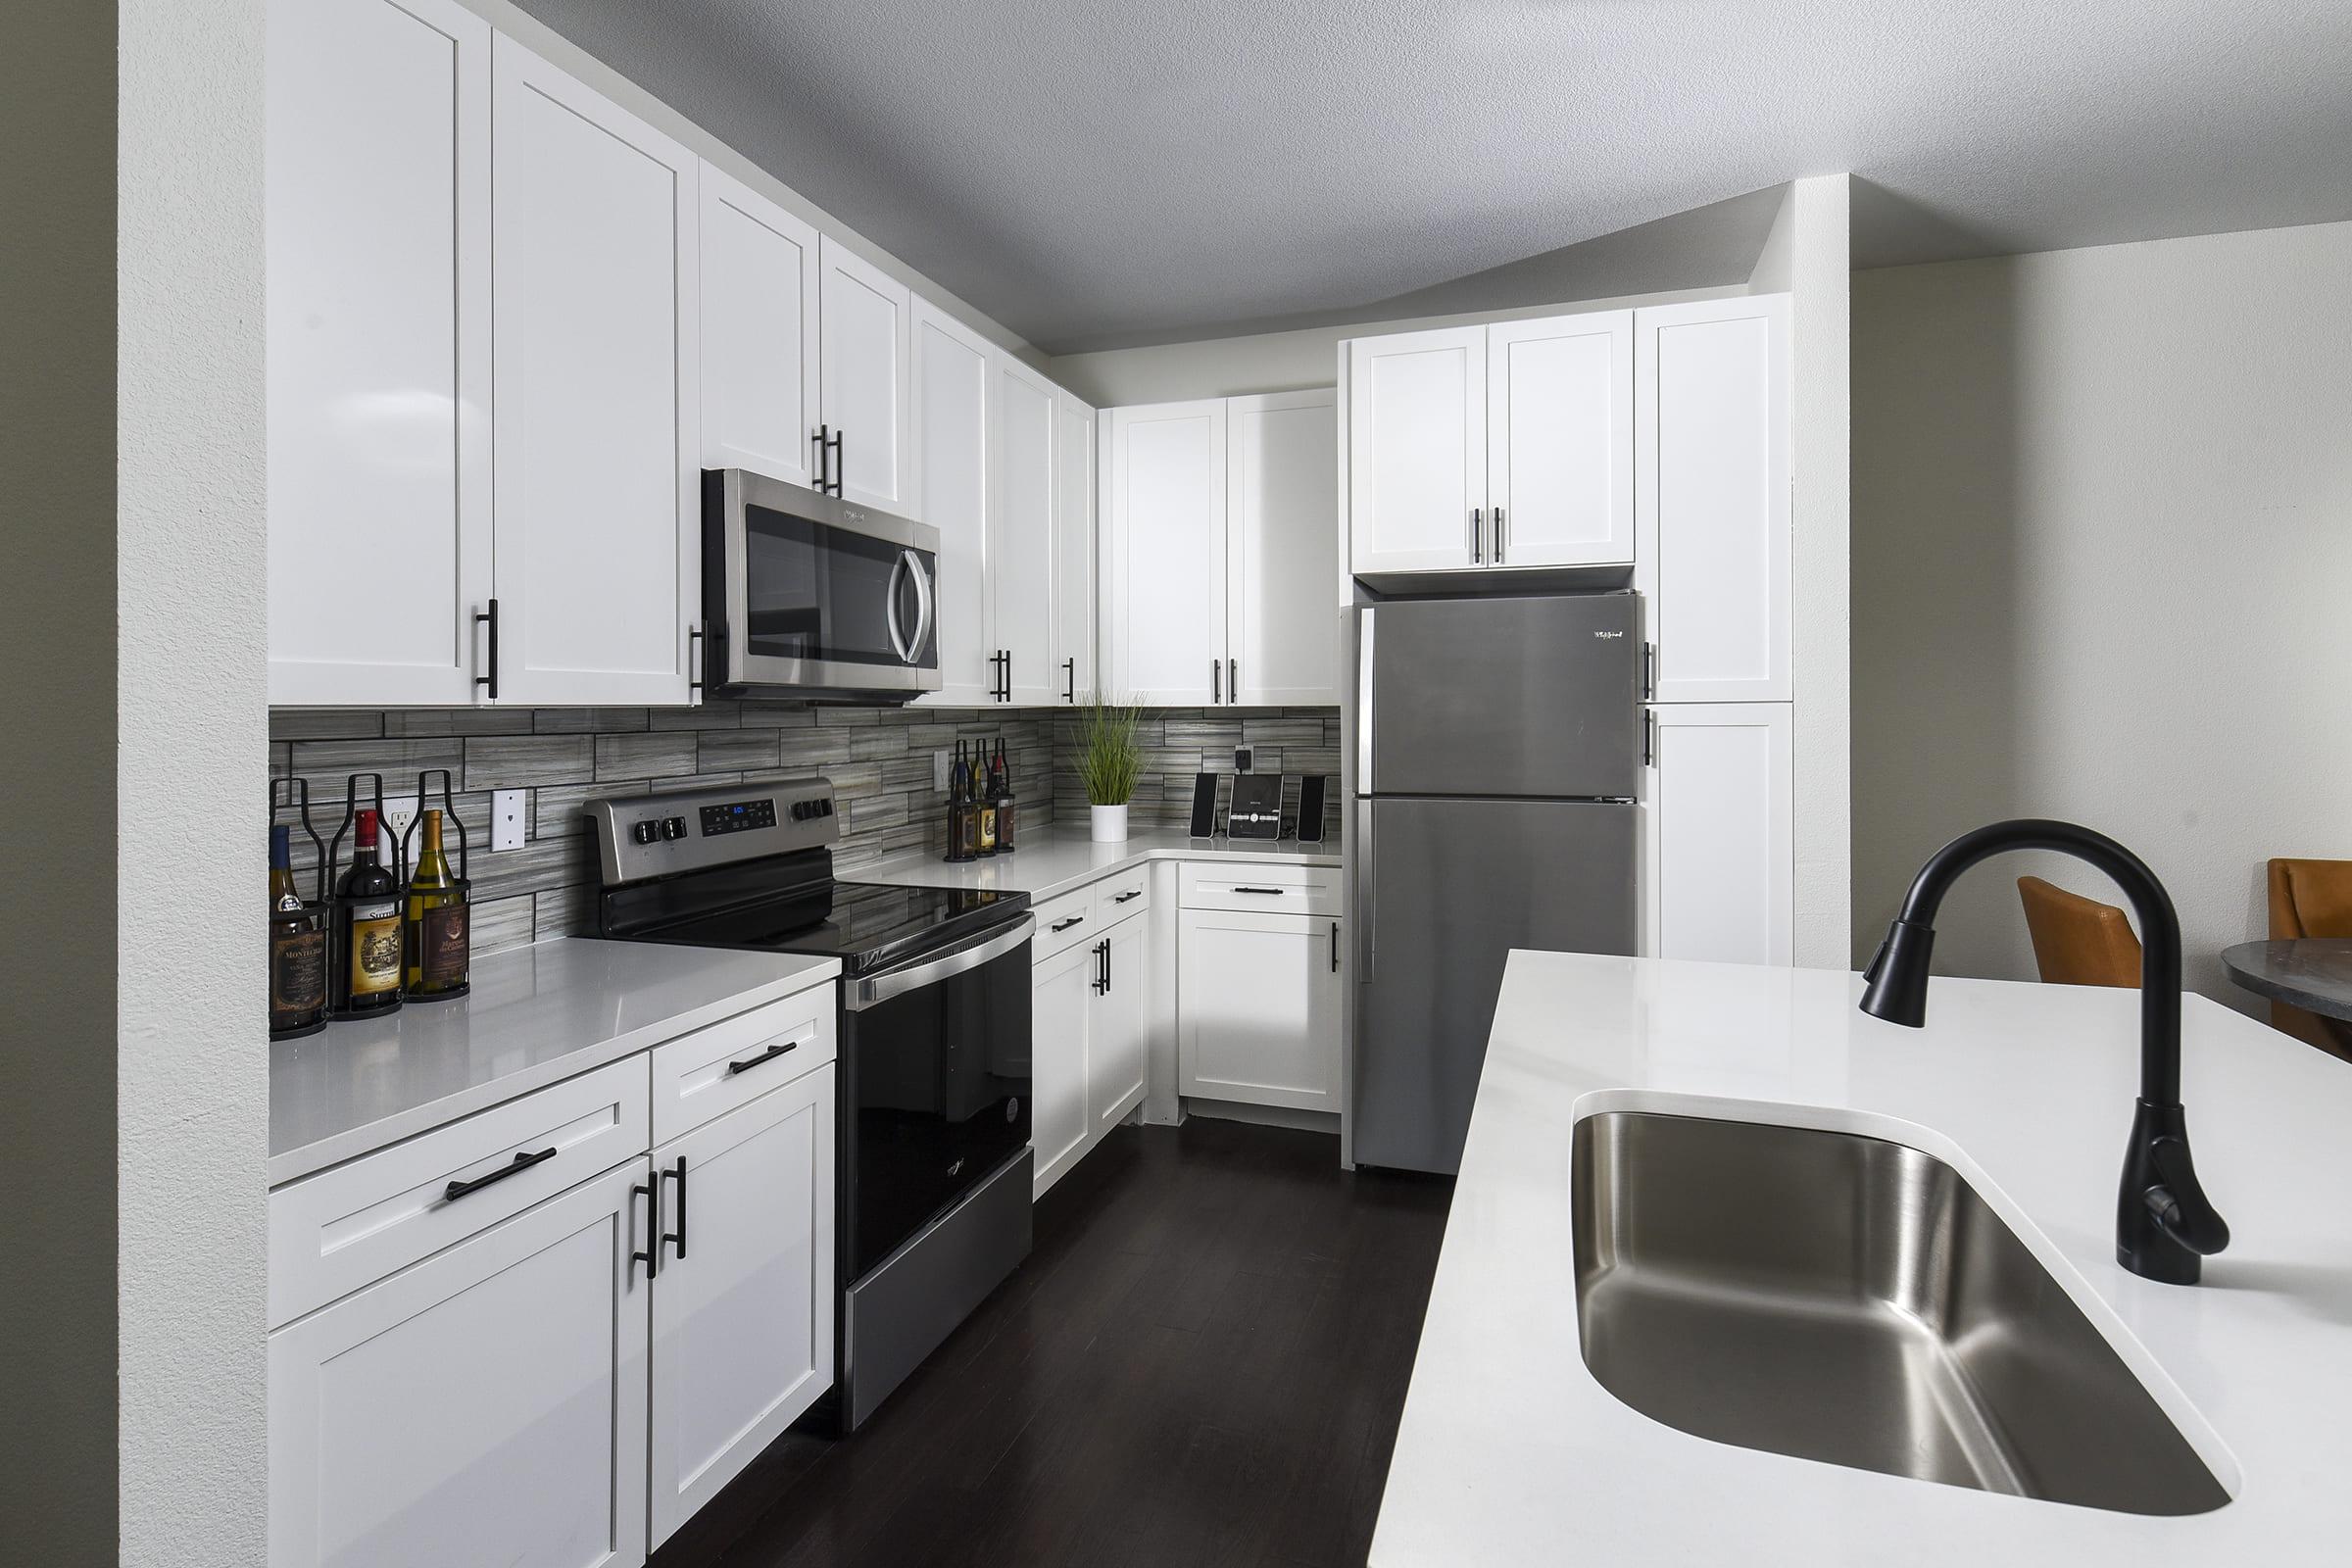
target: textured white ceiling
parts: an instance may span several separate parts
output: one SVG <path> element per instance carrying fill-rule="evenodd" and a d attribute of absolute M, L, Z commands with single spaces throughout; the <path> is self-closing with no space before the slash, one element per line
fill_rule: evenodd
<path fill-rule="evenodd" d="M 1809 173 L 1854 172 L 1859 267 L 2352 218 L 2352 0 L 1169 0 L 1145 6 L 1120 0 L 522 0 L 518 3 L 902 258 L 1051 353 L 1218 331 L 1242 323 L 1337 317 Z"/>

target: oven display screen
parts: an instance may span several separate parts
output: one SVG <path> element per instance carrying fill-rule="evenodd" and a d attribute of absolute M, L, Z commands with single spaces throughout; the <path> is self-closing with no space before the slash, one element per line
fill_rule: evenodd
<path fill-rule="evenodd" d="M 777 822 L 773 798 L 760 799 L 703 807 L 700 810 L 701 834 L 707 837 L 746 830 L 775 827 Z"/>

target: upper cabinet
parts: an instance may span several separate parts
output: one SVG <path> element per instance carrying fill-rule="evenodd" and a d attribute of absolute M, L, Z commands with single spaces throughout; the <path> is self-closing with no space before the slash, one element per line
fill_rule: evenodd
<path fill-rule="evenodd" d="M 1055 404 L 1054 489 L 1055 542 L 1054 589 L 1056 624 L 1054 650 L 1059 685 L 1056 696 L 1062 704 L 1091 702 L 1096 690 L 1096 484 L 1097 417 L 1094 410 L 1066 391 L 1057 391 Z"/>
<path fill-rule="evenodd" d="M 1347 347 L 1350 570 L 1362 574 L 1630 564 L 1634 558 L 1633 314 L 1607 312 L 1352 340 Z"/>
<path fill-rule="evenodd" d="M 989 489 L 997 649 L 1001 660 L 1000 687 L 1004 701 L 1029 707 L 1055 703 L 1062 689 L 1055 658 L 1055 436 L 1058 388 L 1002 349 L 995 352 L 990 396 L 993 462 Z"/>
<path fill-rule="evenodd" d="M 811 226 L 706 161 L 700 168 L 700 333 L 703 405 L 702 464 L 708 468 L 741 467 L 805 487 L 815 483 L 819 393 L 816 343 L 819 290 L 818 235 Z"/>
<path fill-rule="evenodd" d="M 1792 555 L 1788 373 L 1789 316 L 1787 295 L 1768 295 L 1699 302 L 1637 312 L 1636 484 L 1639 550 L 1636 587 L 1644 595 L 1655 661 L 1653 697 L 1660 703 L 1780 701 L 1791 699 Z"/>
<path fill-rule="evenodd" d="M 910 355 L 912 301 L 908 289 L 826 235 L 819 241 L 819 423 L 830 450 L 819 466 L 835 493 L 850 501 L 906 516 L 916 514 L 911 439 Z"/>
<path fill-rule="evenodd" d="M 1336 556 L 1337 406 L 1332 388 L 1302 392 L 1105 410 L 1102 633 L 1109 692 L 1153 706 L 1331 704 L 1338 701 L 1339 599 Z"/>
<path fill-rule="evenodd" d="M 943 706 L 967 707 L 997 700 L 997 662 L 988 537 L 989 395 L 992 378 L 992 346 L 960 322 L 919 299 L 914 302 L 912 372 L 913 444 L 923 518 L 940 533 L 936 640 L 942 667 L 942 688 L 929 700 Z"/>
<path fill-rule="evenodd" d="M 272 704 L 462 705 L 475 700 L 473 619 L 491 595 L 491 201 L 488 145 L 492 29 L 455 0 L 272 0 L 268 16 L 266 185 L 270 694 Z"/>
<path fill-rule="evenodd" d="M 688 632 L 699 605 L 699 381 L 695 358 L 699 162 L 685 148 L 501 34 L 493 47 L 494 328 L 496 338 L 494 697 L 537 706 L 685 703 L 688 693 Z"/>

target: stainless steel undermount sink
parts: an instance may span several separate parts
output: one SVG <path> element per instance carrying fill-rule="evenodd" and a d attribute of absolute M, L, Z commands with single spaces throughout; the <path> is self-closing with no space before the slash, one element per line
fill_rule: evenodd
<path fill-rule="evenodd" d="M 1574 1242 L 1581 1347 L 1588 1369 L 1622 1402 L 1673 1428 L 1725 1444 L 1951 1485 L 2146 1515 L 2186 1515 L 2222 1507 L 2230 1494 L 2115 1349 L 2006 1224 L 1948 1163 L 1908 1146 L 1868 1136 L 1745 1121 L 1630 1111 L 1592 1114 L 1574 1129 Z"/>

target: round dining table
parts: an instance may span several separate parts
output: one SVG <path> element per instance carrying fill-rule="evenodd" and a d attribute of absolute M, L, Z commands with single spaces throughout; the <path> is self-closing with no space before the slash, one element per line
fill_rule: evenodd
<path fill-rule="evenodd" d="M 2249 942 L 2226 948 L 2220 957 L 2234 984 L 2270 999 L 2333 1018 L 2352 1021 L 2352 939 L 2306 938 Z"/>

